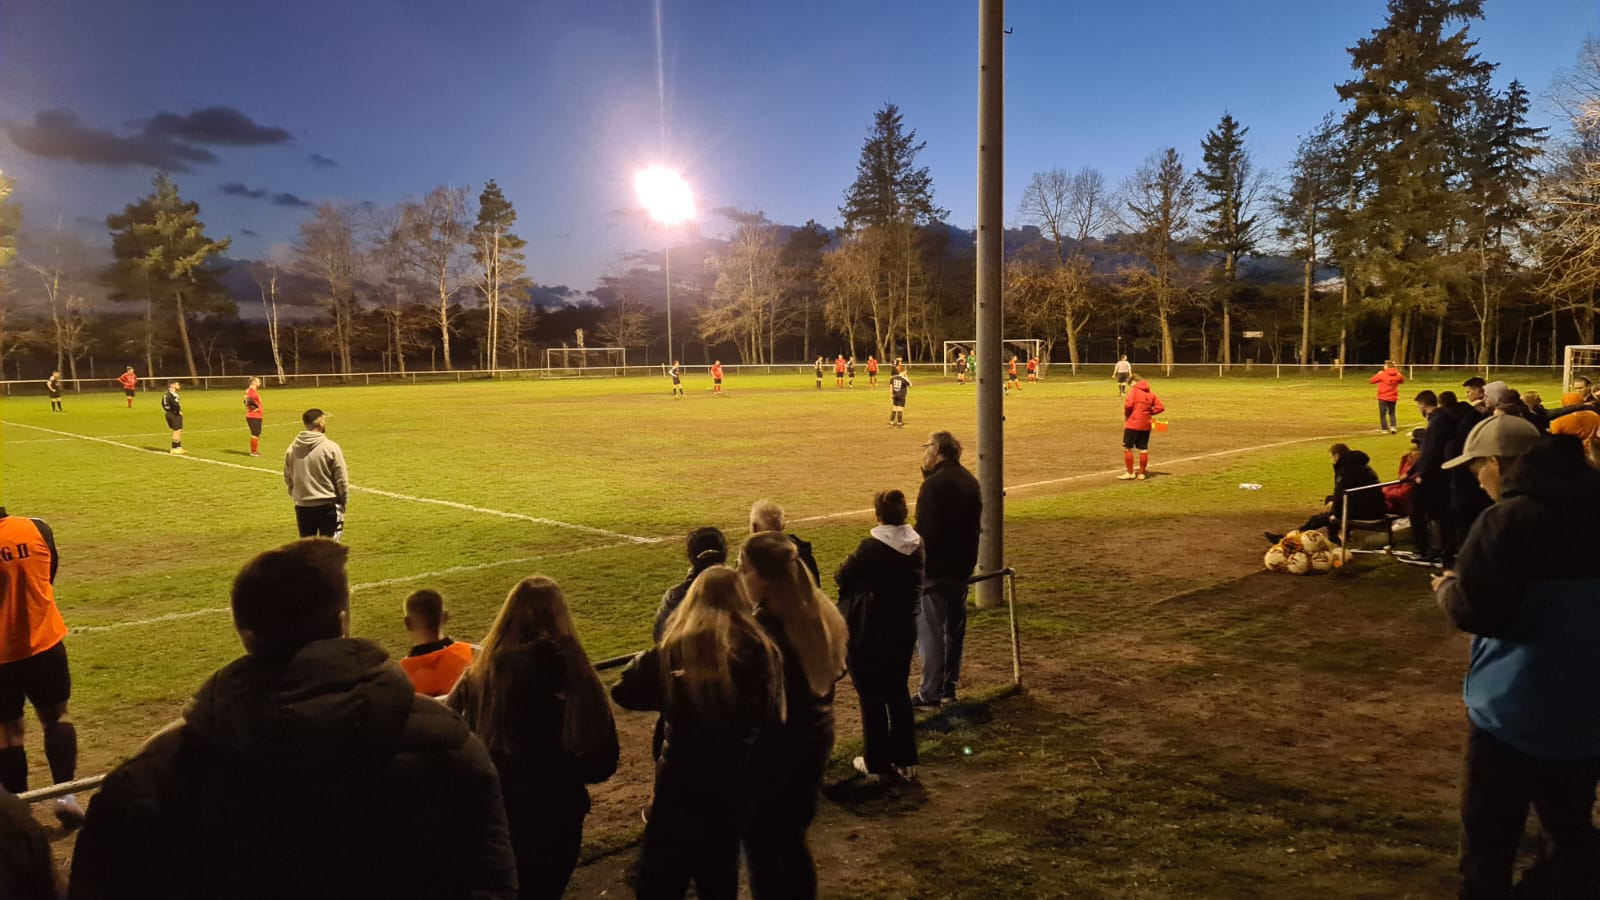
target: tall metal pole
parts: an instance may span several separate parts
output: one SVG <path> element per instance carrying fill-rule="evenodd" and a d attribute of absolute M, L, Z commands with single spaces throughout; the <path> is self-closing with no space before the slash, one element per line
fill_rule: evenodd
<path fill-rule="evenodd" d="M 1004 24 L 1004 0 L 980 0 L 977 221 L 977 348 L 978 359 L 977 474 L 981 487 L 982 509 L 978 567 L 986 573 L 1004 568 L 1003 403 L 1001 375 L 1002 333 L 1001 305 L 1003 252 Z M 990 579 L 978 584 L 977 603 L 982 608 L 996 607 L 1003 601 L 1001 579 Z"/>
<path fill-rule="evenodd" d="M 678 359 L 674 352 L 672 328 L 671 282 L 670 267 L 670 230 L 667 240 L 664 244 L 664 267 L 666 279 L 667 342 L 668 346 L 668 358 L 669 365 Z"/>

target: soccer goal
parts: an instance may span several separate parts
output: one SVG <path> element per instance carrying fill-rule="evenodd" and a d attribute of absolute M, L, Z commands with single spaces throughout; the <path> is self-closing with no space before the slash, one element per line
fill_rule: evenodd
<path fill-rule="evenodd" d="M 1019 375 L 1023 370 L 1023 366 L 1029 358 L 1039 357 L 1041 361 L 1041 373 L 1046 364 L 1042 356 L 1044 341 L 1040 339 L 1011 339 L 1002 342 L 1002 356 L 999 362 L 1003 365 L 1013 353 L 1017 356 L 1019 365 Z M 970 357 L 976 344 L 976 340 L 948 340 L 943 342 L 943 375 L 953 376 L 955 363 L 958 353 Z"/>
<path fill-rule="evenodd" d="M 1589 378 L 1591 382 L 1600 382 L 1600 345 L 1567 345 L 1564 351 L 1564 359 L 1562 385 L 1562 392 L 1571 391 L 1574 378 L 1581 376 Z"/>
<path fill-rule="evenodd" d="M 565 377 L 582 377 L 619 376 L 623 374 L 626 366 L 626 349 L 621 347 L 559 347 L 545 349 L 542 377 L 560 378 Z"/>

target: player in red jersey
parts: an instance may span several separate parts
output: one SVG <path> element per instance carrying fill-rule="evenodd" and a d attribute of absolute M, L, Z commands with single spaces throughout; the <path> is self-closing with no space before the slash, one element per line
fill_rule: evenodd
<path fill-rule="evenodd" d="M 261 456 L 258 451 L 264 411 L 258 391 L 262 383 L 260 377 L 253 377 L 249 380 L 244 400 L 246 422 L 250 432 L 250 456 L 255 457 Z"/>
<path fill-rule="evenodd" d="M 714 395 L 722 395 L 723 367 L 719 360 L 715 360 L 710 370 L 713 380 L 713 389 Z"/>
<path fill-rule="evenodd" d="M 869 387 L 876 386 L 877 382 L 877 376 L 879 367 L 875 357 L 869 355 L 866 363 L 866 367 Z"/>
<path fill-rule="evenodd" d="M 1036 356 L 1031 356 L 1027 362 L 1026 368 L 1029 382 L 1035 382 L 1039 381 L 1038 374 L 1040 362 Z"/>
<path fill-rule="evenodd" d="M 1018 375 L 1017 357 L 1013 354 L 1009 359 L 1008 366 L 1008 379 L 1005 388 L 1006 394 L 1012 390 L 1021 391 L 1021 387 Z"/>
<path fill-rule="evenodd" d="M 840 353 L 835 360 L 834 368 L 836 379 L 836 388 L 843 388 L 846 369 L 846 364 L 844 356 Z"/>
<path fill-rule="evenodd" d="M 133 366 L 128 366 L 123 374 L 115 380 L 123 387 L 125 395 L 127 408 L 132 408 L 138 384 L 138 379 Z"/>

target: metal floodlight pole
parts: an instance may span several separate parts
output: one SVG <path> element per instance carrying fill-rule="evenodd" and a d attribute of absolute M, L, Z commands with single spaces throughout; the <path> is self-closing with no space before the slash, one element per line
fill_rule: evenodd
<path fill-rule="evenodd" d="M 1002 333 L 1001 295 L 1003 254 L 1004 0 L 980 0 L 977 219 L 977 343 L 980 365 L 978 370 L 977 473 L 981 488 L 982 509 L 978 567 L 987 573 L 1004 569 L 1003 406 L 1001 373 Z M 993 608 L 1004 601 L 1000 583 L 991 579 L 977 585 L 977 605 L 982 608 Z"/>
<path fill-rule="evenodd" d="M 667 233 L 667 239 L 664 243 L 664 268 L 666 283 L 667 346 L 668 346 L 669 365 L 678 358 L 673 353 L 672 315 L 670 261 L 670 229 Z"/>

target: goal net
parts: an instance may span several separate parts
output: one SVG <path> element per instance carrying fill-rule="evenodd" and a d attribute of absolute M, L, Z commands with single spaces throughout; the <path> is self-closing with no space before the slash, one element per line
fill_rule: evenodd
<path fill-rule="evenodd" d="M 545 349 L 542 377 L 593 377 L 622 375 L 626 366 L 626 349 L 621 347 L 592 347 L 580 348 L 558 347 Z"/>
<path fill-rule="evenodd" d="M 1580 376 L 1588 378 L 1591 383 L 1600 383 L 1600 345 L 1567 345 L 1564 350 L 1564 358 L 1562 382 L 1562 392 L 1571 391 L 1574 379 Z"/>
<path fill-rule="evenodd" d="M 1002 342 L 1002 355 L 998 365 L 1005 366 L 1013 354 L 1017 357 L 1019 378 L 1025 378 L 1025 364 L 1029 358 L 1038 357 L 1040 361 L 1040 372 L 1041 378 L 1048 363 L 1043 357 L 1044 340 L 1039 339 L 1011 339 Z M 957 355 L 970 357 L 976 345 L 976 340 L 948 340 L 943 342 L 943 375 L 954 376 Z"/>

